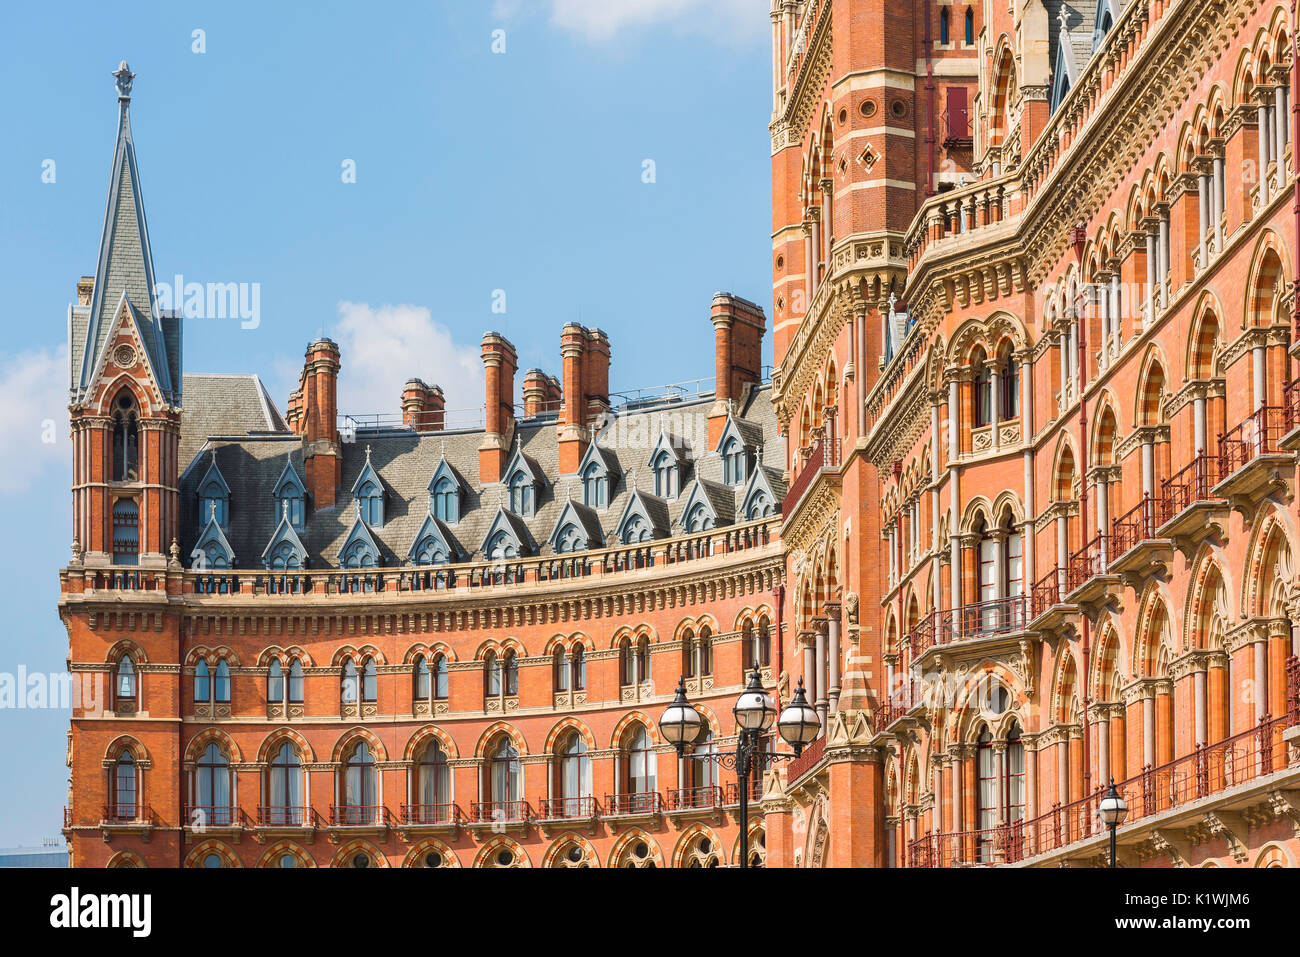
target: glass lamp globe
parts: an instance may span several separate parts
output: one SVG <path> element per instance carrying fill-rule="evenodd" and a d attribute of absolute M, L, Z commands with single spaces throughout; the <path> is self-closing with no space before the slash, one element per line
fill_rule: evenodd
<path fill-rule="evenodd" d="M 807 702 L 802 678 L 801 677 L 791 701 L 780 714 L 777 725 L 781 737 L 795 749 L 796 753 L 816 739 L 821 729 L 818 714 Z"/>
<path fill-rule="evenodd" d="M 1122 825 L 1127 817 L 1129 809 L 1126 803 L 1112 781 L 1098 806 L 1098 811 L 1102 821 L 1108 827 Z"/>
<path fill-rule="evenodd" d="M 776 712 L 773 700 L 762 687 L 760 681 L 759 672 L 756 667 L 751 673 L 748 685 L 736 701 L 733 710 L 737 725 L 741 730 L 764 732 L 771 728 L 776 718 Z"/>
<path fill-rule="evenodd" d="M 679 678 L 675 696 L 663 713 L 659 722 L 660 731 L 667 742 L 673 745 L 680 753 L 685 746 L 694 742 L 698 736 L 703 722 L 699 713 L 686 697 L 683 680 Z"/>

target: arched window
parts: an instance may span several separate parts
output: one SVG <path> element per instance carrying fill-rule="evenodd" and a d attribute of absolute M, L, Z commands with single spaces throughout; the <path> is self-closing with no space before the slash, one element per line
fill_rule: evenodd
<path fill-rule="evenodd" d="M 582 735 L 576 730 L 569 733 L 560 746 L 557 753 L 558 759 L 557 792 L 561 798 L 567 802 L 582 798 L 589 798 L 593 795 L 592 776 L 592 765 L 587 745 Z M 565 807 L 566 817 L 571 810 L 575 816 L 582 811 L 577 808 Z"/>
<path fill-rule="evenodd" d="M 683 677 L 690 678 L 696 677 L 696 671 L 695 638 L 693 630 L 688 628 L 683 634 L 681 642 L 682 659 L 681 668 Z"/>
<path fill-rule="evenodd" d="M 973 8 L 968 6 L 965 11 L 964 21 L 965 19 L 964 41 L 967 46 L 973 45 L 975 41 L 975 25 Z"/>
<path fill-rule="evenodd" d="M 511 649 L 504 655 L 504 695 L 509 696 L 518 696 L 518 662 L 516 653 Z"/>
<path fill-rule="evenodd" d="M 1024 820 L 1025 812 L 1025 772 L 1024 747 L 1021 738 L 1021 731 L 1018 723 L 1013 723 L 1008 735 L 1008 744 L 1005 757 L 1006 765 L 1006 796 L 1004 804 L 1007 810 L 1007 819 L 1010 824 Z"/>
<path fill-rule="evenodd" d="M 494 651 L 489 650 L 484 657 L 485 675 L 485 687 L 484 692 L 486 697 L 495 697 L 501 694 L 502 677 L 500 663 Z"/>
<path fill-rule="evenodd" d="M 713 666 L 712 643 L 711 629 L 705 625 L 701 630 L 696 645 L 697 670 L 700 676 L 707 676 L 712 674 Z"/>
<path fill-rule="evenodd" d="M 642 636 L 639 640 L 637 646 L 637 666 L 639 681 L 643 682 L 651 679 L 651 669 L 650 642 L 648 636 Z"/>
<path fill-rule="evenodd" d="M 377 669 L 373 658 L 368 658 L 363 662 L 361 692 L 361 700 L 365 702 L 377 702 Z"/>
<path fill-rule="evenodd" d="M 114 401 L 112 417 L 113 431 L 112 481 L 139 481 L 139 410 L 133 395 L 124 388 Z"/>
<path fill-rule="evenodd" d="M 1019 364 L 1014 354 L 1008 347 L 1003 353 L 999 368 L 998 383 L 999 419 L 1006 420 L 1017 418 L 1020 412 L 1019 379 Z"/>
<path fill-rule="evenodd" d="M 641 516 L 637 515 L 632 517 L 625 523 L 622 537 L 624 544 L 634 544 L 647 542 L 651 540 L 652 536 L 650 527 Z"/>
<path fill-rule="evenodd" d="M 358 741 L 346 757 L 342 792 L 343 824 L 370 824 L 375 822 L 377 807 L 377 777 L 374 757 L 365 741 Z"/>
<path fill-rule="evenodd" d="M 770 643 L 769 623 L 766 616 L 761 616 L 756 625 L 748 621 L 744 624 L 742 647 L 743 654 L 742 667 L 746 673 L 756 667 L 767 667 L 770 663 Z"/>
<path fill-rule="evenodd" d="M 291 660 L 288 685 L 288 699 L 290 703 L 302 703 L 304 699 L 303 694 L 303 669 L 299 659 L 295 658 Z"/>
<path fill-rule="evenodd" d="M 571 688 L 575 691 L 585 690 L 586 671 L 585 650 L 581 644 L 575 644 L 570 653 Z"/>
<path fill-rule="evenodd" d="M 487 787 L 489 801 L 500 803 L 513 802 L 522 800 L 522 770 L 518 752 L 509 737 L 503 735 L 498 740 L 490 754 Z"/>
<path fill-rule="evenodd" d="M 417 701 L 428 701 L 431 696 L 431 677 L 428 665 L 423 655 L 418 655 L 415 660 L 413 675 L 413 699 Z"/>
<path fill-rule="evenodd" d="M 939 43 L 946 46 L 950 41 L 950 13 L 947 7 L 941 7 L 940 12 L 939 35 Z"/>
<path fill-rule="evenodd" d="M 231 699 L 231 678 L 229 666 L 226 659 L 222 658 L 218 662 L 213 682 L 214 700 L 219 703 L 229 703 Z"/>
<path fill-rule="evenodd" d="M 357 669 L 351 658 L 344 661 L 341 688 L 341 694 L 343 703 L 356 703 L 359 691 Z"/>
<path fill-rule="evenodd" d="M 267 684 L 267 701 L 271 703 L 283 703 L 285 690 L 283 668 L 278 659 L 272 659 L 268 667 Z"/>
<path fill-rule="evenodd" d="M 532 487 L 527 474 L 524 470 L 520 469 L 511 476 L 509 486 L 511 509 L 515 514 L 525 517 L 532 517 Z"/>
<path fill-rule="evenodd" d="M 717 749 L 712 730 L 708 730 L 703 741 L 697 744 L 686 762 L 685 770 L 688 776 L 688 788 L 712 788 L 718 784 L 715 760 Z M 712 796 L 703 795 L 698 799 L 702 802 L 711 802 Z M 705 803 L 701 806 L 709 806 L 709 803 Z"/>
<path fill-rule="evenodd" d="M 991 863 L 994 837 L 990 830 L 998 825 L 998 800 L 999 782 L 996 774 L 992 735 L 986 728 L 977 739 L 977 823 L 979 831 L 978 848 L 978 862 Z"/>
<path fill-rule="evenodd" d="M 724 483 L 730 485 L 738 485 L 743 483 L 745 479 L 745 455 L 742 443 L 733 436 L 725 443 L 722 452 Z"/>
<path fill-rule="evenodd" d="M 446 657 L 440 654 L 434 658 L 434 695 L 437 700 L 445 700 L 448 695 L 448 669 Z"/>
<path fill-rule="evenodd" d="M 131 821 L 138 819 L 138 807 L 137 770 L 134 758 L 129 752 L 124 751 L 115 761 L 113 773 L 113 800 L 112 809 L 114 820 Z"/>
<path fill-rule="evenodd" d="M 636 657 L 631 640 L 625 637 L 620 643 L 619 649 L 620 661 L 620 681 L 623 686 L 629 686 L 637 684 Z"/>
<path fill-rule="evenodd" d="M 556 693 L 562 693 L 570 690 L 568 661 L 563 647 L 557 646 L 553 654 L 553 677 L 554 689 Z"/>
<path fill-rule="evenodd" d="M 597 462 L 591 462 L 583 472 L 583 478 L 584 504 L 593 508 L 603 508 L 607 505 L 606 480 Z"/>
<path fill-rule="evenodd" d="M 226 527 L 228 518 L 228 500 L 225 492 L 220 483 L 215 480 L 209 481 L 199 492 L 200 501 L 199 520 L 200 527 L 206 526 L 209 520 L 214 518 L 219 526 Z"/>
<path fill-rule="evenodd" d="M 433 494 L 433 512 L 435 517 L 449 524 L 455 524 L 458 520 L 458 505 L 455 484 L 450 477 L 444 476 L 436 485 Z"/>
<path fill-rule="evenodd" d="M 648 733 L 644 725 L 636 724 L 625 733 L 623 740 L 623 757 L 624 772 L 623 776 L 624 794 L 647 794 L 656 791 L 656 760 Z"/>
<path fill-rule="evenodd" d="M 360 505 L 360 515 L 365 523 L 373 527 L 382 527 L 384 522 L 382 489 L 373 482 L 367 481 L 358 491 L 357 495 Z"/>
<path fill-rule="evenodd" d="M 560 554 L 569 554 L 586 549 L 587 543 L 575 525 L 570 523 L 565 526 L 556 539 L 555 551 Z"/>
<path fill-rule="evenodd" d="M 114 501 L 112 508 L 113 535 L 112 542 L 114 563 L 120 565 L 137 565 L 139 561 L 139 507 L 133 499 L 120 498 Z"/>
<path fill-rule="evenodd" d="M 202 821 L 210 826 L 228 826 L 231 822 L 233 806 L 229 762 L 216 743 L 208 743 L 196 767 L 195 807 L 203 813 Z"/>
<path fill-rule="evenodd" d="M 210 677 L 209 668 L 205 660 L 200 659 L 195 666 L 194 683 L 193 691 L 195 703 L 207 703 L 210 699 Z"/>
<path fill-rule="evenodd" d="M 686 519 L 686 530 L 692 533 L 705 531 L 713 527 L 713 521 L 704 503 L 697 503 L 691 510 Z"/>
<path fill-rule="evenodd" d="M 672 456 L 668 451 L 664 450 L 656 457 L 652 466 L 655 477 L 655 494 L 660 497 L 670 499 L 678 495 L 678 477 L 675 463 Z"/>
<path fill-rule="evenodd" d="M 982 352 L 977 352 L 976 357 L 972 359 L 973 372 L 972 389 L 972 423 L 975 428 L 990 425 L 991 419 L 993 392 L 993 376 Z"/>
<path fill-rule="evenodd" d="M 115 691 L 115 699 L 120 703 L 134 704 L 137 697 L 137 674 L 131 654 L 125 654 L 118 661 L 116 670 Z"/>
<path fill-rule="evenodd" d="M 302 825 L 304 821 L 302 766 L 297 751 L 290 742 L 286 741 L 279 746 L 272 758 L 268 783 L 267 804 L 263 818 L 273 825 Z"/>
<path fill-rule="evenodd" d="M 418 792 L 422 823 L 439 823 L 439 816 L 435 810 L 438 806 L 450 803 L 450 778 L 447 757 L 437 739 L 430 741 L 421 753 L 418 766 Z"/>
<path fill-rule="evenodd" d="M 486 550 L 487 555 L 491 560 L 512 559 L 518 558 L 518 549 L 514 541 L 504 529 L 494 535 Z"/>

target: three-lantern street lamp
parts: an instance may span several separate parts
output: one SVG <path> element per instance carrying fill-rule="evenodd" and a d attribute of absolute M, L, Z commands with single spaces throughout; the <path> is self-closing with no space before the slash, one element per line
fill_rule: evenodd
<path fill-rule="evenodd" d="M 1112 778 L 1106 792 L 1098 806 L 1098 813 L 1102 821 L 1109 830 L 1109 868 L 1116 868 L 1116 834 L 1118 827 L 1122 825 L 1127 817 L 1129 809 L 1123 797 L 1117 789 Z"/>
<path fill-rule="evenodd" d="M 816 739 L 821 729 L 817 712 L 808 704 L 801 677 L 791 702 L 778 715 L 772 697 L 762 688 L 759 671 L 756 666 L 750 674 L 748 683 L 732 708 L 739 734 L 735 752 L 707 752 L 699 757 L 715 761 L 721 766 L 735 769 L 740 782 L 740 867 L 749 867 L 748 809 L 751 772 L 762 770 L 775 762 L 799 756 L 804 747 Z M 686 696 L 683 679 L 679 679 L 675 696 L 660 718 L 659 727 L 665 739 L 674 747 L 680 759 L 687 747 L 695 744 L 706 726 L 703 718 Z M 793 748 L 794 754 L 780 754 L 762 750 L 760 741 L 775 723 L 780 736 Z"/>

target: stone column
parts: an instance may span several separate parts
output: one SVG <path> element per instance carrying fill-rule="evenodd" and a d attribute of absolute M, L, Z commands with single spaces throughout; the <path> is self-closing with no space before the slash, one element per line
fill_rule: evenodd
<path fill-rule="evenodd" d="M 831 713 L 837 712 L 840 690 L 841 648 L 840 644 L 841 626 L 840 614 L 841 606 L 839 602 L 827 602 L 824 606 L 824 612 L 827 618 L 828 632 L 828 706 Z"/>
<path fill-rule="evenodd" d="M 817 673 L 815 643 L 817 634 L 812 630 L 804 630 L 799 633 L 799 641 L 802 646 L 803 656 L 803 677 L 807 699 L 815 703 L 817 696 Z M 824 721 L 821 727 L 825 728 Z"/>
<path fill-rule="evenodd" d="M 828 623 L 825 618 L 816 618 L 813 623 L 815 632 L 815 653 L 817 680 L 817 694 L 814 706 L 818 713 L 822 728 L 827 728 L 827 718 L 829 707 L 828 667 L 827 656 L 827 643 Z"/>

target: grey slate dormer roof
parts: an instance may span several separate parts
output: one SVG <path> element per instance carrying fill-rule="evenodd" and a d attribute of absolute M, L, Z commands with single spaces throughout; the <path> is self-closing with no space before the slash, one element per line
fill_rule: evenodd
<path fill-rule="evenodd" d="M 355 521 L 354 499 L 349 492 L 366 463 L 365 447 L 370 447 L 370 463 L 386 487 L 383 527 L 369 527 L 385 566 L 403 565 L 429 513 L 429 482 L 443 457 L 463 480 L 460 522 L 446 527 L 446 533 L 471 561 L 482 558 L 481 546 L 500 509 L 510 504 L 505 486 L 480 484 L 478 455 L 482 431 L 424 432 L 392 429 L 359 432 L 354 441 L 342 445 L 342 476 L 334 508 L 319 509 L 309 500 L 304 528 L 297 532 L 313 569 L 337 567 L 337 557 Z M 265 424 L 282 424 L 278 411 L 262 412 L 256 377 L 234 377 L 230 397 L 237 409 L 223 410 L 226 389 L 197 390 L 213 407 L 194 407 L 199 396 L 186 385 L 182 446 L 200 450 L 181 478 L 182 554 L 188 554 L 206 522 L 198 517 L 198 484 L 213 453 L 231 492 L 225 534 L 242 567 L 255 567 L 281 520 L 272 493 L 288 462 L 303 476 L 302 438 L 286 431 L 266 430 Z M 714 399 L 707 395 L 685 401 L 666 400 L 656 406 L 614 416 L 597 441 L 614 477 L 608 508 L 598 511 L 582 508 L 583 523 L 609 548 L 617 544 L 617 529 L 634 485 L 658 537 L 675 533 L 685 507 L 689 486 L 671 503 L 653 495 L 654 475 L 644 462 L 661 433 L 686 422 L 700 422 L 686 454 L 694 460 L 692 479 L 699 479 L 721 526 L 740 520 L 746 484 L 732 488 L 722 484 L 721 458 L 707 449 L 706 417 Z M 513 528 L 543 555 L 551 553 L 550 538 L 570 496 L 580 505 L 582 485 L 577 477 L 560 477 L 558 439 L 554 421 L 520 421 L 517 426 L 519 448 L 545 480 L 538 492 L 535 515 L 527 519 L 505 512 Z M 737 418 L 761 438 L 763 464 L 774 495 L 782 497 L 783 441 L 777 435 L 768 385 L 752 389 L 736 409 Z M 210 437 L 197 434 L 204 423 L 217 427 Z"/>

